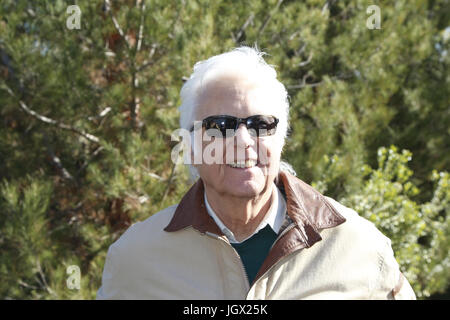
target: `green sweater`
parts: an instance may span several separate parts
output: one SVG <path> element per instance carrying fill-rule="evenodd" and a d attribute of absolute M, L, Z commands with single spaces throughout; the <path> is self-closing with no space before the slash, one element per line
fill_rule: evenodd
<path fill-rule="evenodd" d="M 265 228 L 261 229 L 258 233 L 241 243 L 232 243 L 231 245 L 235 248 L 239 255 L 244 265 L 248 278 L 250 285 L 251 285 L 255 277 L 266 257 L 270 249 L 277 237 L 277 235 L 268 224 Z"/>

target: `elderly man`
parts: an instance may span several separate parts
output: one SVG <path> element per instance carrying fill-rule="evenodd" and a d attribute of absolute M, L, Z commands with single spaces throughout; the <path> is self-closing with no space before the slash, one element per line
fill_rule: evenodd
<path fill-rule="evenodd" d="M 289 106 L 285 87 L 277 80 L 275 70 L 266 64 L 258 50 L 246 47 L 242 47 L 195 64 L 193 73 L 181 90 L 180 126 L 201 138 L 200 144 L 192 144 L 192 157 L 203 161 L 193 161 L 191 173 L 199 178 L 178 204 L 165 209 L 142 222 L 134 224 L 109 249 L 97 299 L 415 299 L 414 292 L 400 271 L 388 239 L 369 222 L 352 210 L 325 196 L 294 176 L 288 165 L 279 161 L 287 132 Z M 206 159 L 209 154 L 201 151 L 213 143 L 222 148 L 215 148 L 214 161 Z"/>

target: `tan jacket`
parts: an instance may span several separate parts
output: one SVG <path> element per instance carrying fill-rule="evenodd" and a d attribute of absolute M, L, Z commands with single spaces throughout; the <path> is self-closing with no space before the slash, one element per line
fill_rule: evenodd
<path fill-rule="evenodd" d="M 206 211 L 204 203 L 204 187 L 201 179 L 188 191 L 179 204 L 169 207 L 141 222 L 134 224 L 109 248 L 103 274 L 102 285 L 97 294 L 97 299 L 393 299 L 416 299 L 413 290 L 401 273 L 392 251 L 389 239 L 379 232 L 372 223 L 358 216 L 356 212 L 321 194 L 299 179 L 286 173 L 280 173 L 276 185 L 285 193 L 287 205 L 286 226 L 281 230 L 277 239 L 260 269 L 253 283 L 249 284 L 240 257 Z"/>

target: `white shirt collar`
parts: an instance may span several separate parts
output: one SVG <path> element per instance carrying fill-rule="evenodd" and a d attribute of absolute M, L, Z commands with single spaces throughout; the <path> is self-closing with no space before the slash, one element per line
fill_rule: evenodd
<path fill-rule="evenodd" d="M 214 211 L 208 202 L 205 190 L 204 197 L 205 203 L 208 214 L 213 218 L 217 225 L 228 239 L 230 243 L 240 243 L 248 239 L 259 231 L 269 225 L 277 235 L 284 221 L 286 213 L 286 202 L 284 198 L 279 189 L 275 186 L 276 190 L 277 191 L 273 193 L 273 197 L 271 205 L 264 219 L 250 236 L 240 242 L 236 240 L 234 234 L 223 223 Z"/>

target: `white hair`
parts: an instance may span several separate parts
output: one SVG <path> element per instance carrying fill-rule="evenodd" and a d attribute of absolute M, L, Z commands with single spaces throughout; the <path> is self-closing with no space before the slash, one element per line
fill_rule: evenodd
<path fill-rule="evenodd" d="M 263 85 L 270 89 L 265 91 L 273 98 L 276 98 L 271 100 L 280 101 L 273 108 L 273 115 L 280 119 L 277 128 L 276 135 L 279 140 L 279 146 L 283 147 L 287 136 L 289 115 L 289 106 L 288 95 L 285 86 L 277 79 L 277 75 L 274 67 L 266 63 L 262 57 L 266 54 L 256 48 L 243 46 L 225 53 L 211 57 L 206 60 L 197 62 L 194 66 L 193 72 L 180 91 L 181 103 L 179 108 L 180 114 L 180 127 L 189 131 L 194 122 L 202 119 L 196 119 L 198 101 L 203 89 L 207 87 L 211 82 L 224 78 L 235 78 L 244 79 L 251 83 Z M 290 165 L 282 161 L 280 165 L 280 170 L 286 171 L 296 174 Z M 190 164 L 191 178 L 195 179 L 199 176 L 197 170 Z"/>

